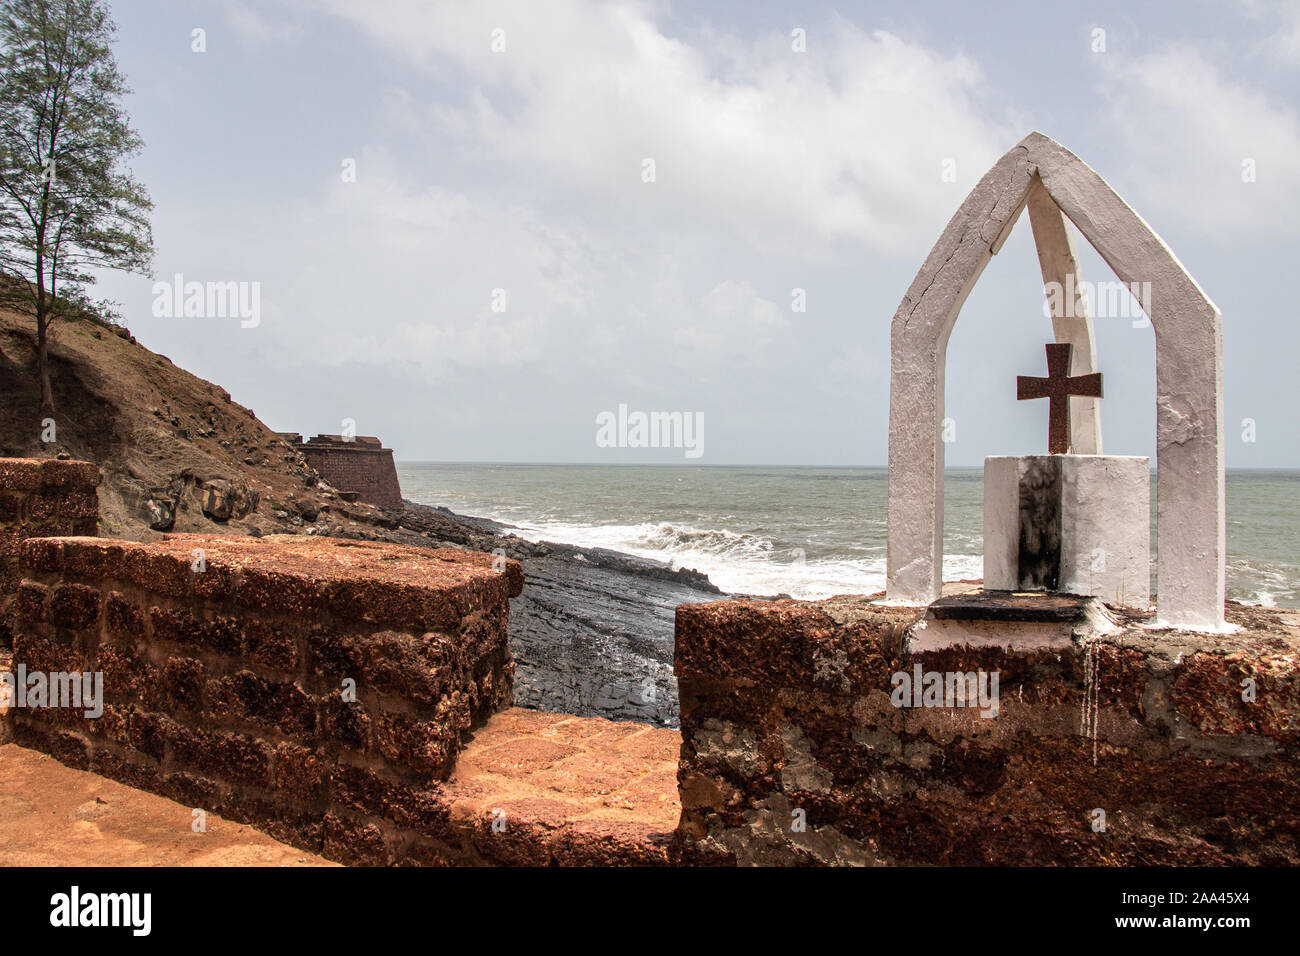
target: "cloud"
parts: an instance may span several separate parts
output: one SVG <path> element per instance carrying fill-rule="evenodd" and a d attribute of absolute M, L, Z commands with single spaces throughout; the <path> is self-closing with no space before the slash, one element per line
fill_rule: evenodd
<path fill-rule="evenodd" d="M 227 20 L 239 41 L 247 49 L 256 51 L 274 43 L 297 43 L 303 35 L 302 27 L 296 20 L 291 21 L 271 19 L 244 3 L 236 1 L 225 4 L 222 8 Z"/>
<path fill-rule="evenodd" d="M 1172 220 L 1203 235 L 1223 241 L 1256 238 L 1300 236 L 1300 221 L 1285 211 L 1300 208 L 1300 177 L 1295 176 L 1296 156 L 1300 154 L 1300 124 L 1295 109 L 1261 90 L 1229 78 L 1223 69 L 1191 46 L 1175 45 L 1138 57 L 1107 56 L 1104 89 L 1109 102 L 1108 118 L 1129 161 L 1126 178 L 1138 184 L 1143 207 L 1154 206 L 1163 221 Z"/>
<path fill-rule="evenodd" d="M 462 81 L 471 91 L 458 102 L 425 102 L 403 93 L 408 122 L 445 148 L 476 158 L 490 170 L 511 170 L 519 182 L 596 208 L 605 216 L 659 230 L 722 229 L 758 248 L 812 255 L 832 241 L 851 240 L 888 254 L 923 252 L 927 239 L 990 164 L 1026 130 L 1009 115 L 993 120 L 981 69 L 969 57 L 943 54 L 882 31 L 867 31 L 839 18 L 808 29 L 807 53 L 795 53 L 789 36 L 777 33 L 746 40 L 705 29 L 688 36 L 672 36 L 656 17 L 664 8 L 644 3 L 498 2 L 467 7 L 405 0 L 317 0 L 318 6 L 355 25 L 383 47 L 429 75 Z M 949 158 L 957 164 L 957 184 L 942 181 L 941 166 Z M 654 160 L 654 182 L 642 178 L 645 160 Z"/>
<path fill-rule="evenodd" d="M 894 256 L 921 256 L 966 189 L 1022 131 L 988 119 L 981 71 L 973 62 L 838 20 L 808 28 L 808 53 L 794 53 L 786 34 L 743 39 L 704 28 L 680 37 L 669 32 L 661 6 L 638 3 L 489 3 L 468 8 L 401 0 L 360 4 L 332 0 L 291 0 L 294 14 L 321 8 L 364 31 L 382 55 L 414 66 L 377 93 L 384 146 L 359 150 L 355 183 L 335 179 L 311 200 L 289 201 L 277 216 L 305 236 L 287 257 L 276 249 L 283 236 L 248 239 L 249 261 L 277 263 L 265 296 L 313 317 L 309 350 L 287 329 L 265 328 L 270 361 L 378 365 L 404 377 L 442 382 L 500 381 L 500 375 L 556 376 L 565 390 L 674 395 L 701 385 L 777 388 L 754 370 L 796 348 L 788 317 L 792 282 L 752 271 L 767 257 L 822 263 L 844 244 Z M 946 158 L 957 162 L 958 183 L 941 180 Z M 506 295 L 506 311 L 491 309 L 497 288 Z M 642 177 L 646 157 L 656 162 L 653 182 Z M 496 29 L 506 49 L 491 50 Z"/>
<path fill-rule="evenodd" d="M 690 316 L 693 321 L 678 326 L 672 333 L 672 341 L 695 354 L 710 353 L 710 360 L 726 356 L 737 357 L 744 356 L 751 362 L 756 361 L 782 336 L 790 331 L 790 324 L 777 304 L 758 295 L 749 283 L 729 279 L 719 283 L 703 296 Z"/>
<path fill-rule="evenodd" d="M 1283 64 L 1293 67 L 1300 67 L 1300 0 L 1242 0 L 1242 6 L 1251 18 L 1264 22 L 1268 33 L 1263 46 L 1268 53 Z"/>
<path fill-rule="evenodd" d="M 356 361 L 417 368 L 426 374 L 450 374 L 459 369 L 512 368 L 541 360 L 558 316 L 570 322 L 588 315 L 595 281 L 594 266 L 574 237 L 517 207 L 499 203 L 478 203 L 453 190 L 412 180 L 400 170 L 387 150 L 367 149 L 357 158 L 355 183 L 340 178 L 329 187 L 320 206 L 297 208 L 290 218 L 304 222 L 309 241 L 297 253 L 316 264 L 307 274 L 284 276 L 283 294 L 319 316 L 311 357 L 330 366 Z M 342 275 L 359 277 L 362 281 L 338 282 Z"/>

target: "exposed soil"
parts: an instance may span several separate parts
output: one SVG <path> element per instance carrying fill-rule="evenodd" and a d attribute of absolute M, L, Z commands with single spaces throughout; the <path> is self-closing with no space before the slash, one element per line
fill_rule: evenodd
<path fill-rule="evenodd" d="M 39 414 L 39 393 L 35 371 L 35 322 L 31 317 L 0 310 L 0 456 L 46 458 L 64 456 L 96 462 L 104 475 L 100 490 L 101 534 L 146 541 L 160 530 L 245 533 L 281 530 L 289 521 L 276 515 L 276 509 L 295 512 L 293 505 L 317 485 L 317 476 L 297 452 L 220 387 L 201 379 L 137 343 L 126 329 L 90 319 L 62 320 L 52 326 L 50 352 L 55 408 L 53 442 Z"/>

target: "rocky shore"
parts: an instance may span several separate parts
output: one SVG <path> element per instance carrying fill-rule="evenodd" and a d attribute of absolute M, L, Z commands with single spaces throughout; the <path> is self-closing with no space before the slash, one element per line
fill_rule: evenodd
<path fill-rule="evenodd" d="M 509 633 L 516 664 L 515 701 L 518 706 L 577 715 L 644 721 L 675 728 L 678 720 L 677 685 L 672 671 L 675 608 L 680 604 L 716 600 L 724 596 L 705 575 L 609 550 L 527 540 L 514 534 L 507 525 L 406 501 L 404 510 L 384 509 L 380 525 L 317 523 L 316 533 L 435 547 L 461 547 L 490 552 L 499 551 L 523 564 L 526 585 L 521 596 L 511 601 Z"/>

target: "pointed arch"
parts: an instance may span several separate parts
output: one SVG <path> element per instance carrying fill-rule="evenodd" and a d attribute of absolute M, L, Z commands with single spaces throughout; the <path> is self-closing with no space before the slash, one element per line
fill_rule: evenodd
<path fill-rule="evenodd" d="M 953 216 L 906 293 L 892 321 L 886 601 L 927 604 L 941 595 L 944 449 L 941 434 L 947 345 L 954 323 L 970 291 L 1019 218 L 1037 183 L 1125 284 L 1150 283 L 1149 318 L 1156 332 L 1157 558 L 1159 619 L 1171 625 L 1195 629 L 1222 628 L 1225 582 L 1225 476 L 1222 407 L 1221 313 L 1159 236 L 1086 163 L 1047 136 L 1034 131 L 1001 158 L 979 182 Z"/>

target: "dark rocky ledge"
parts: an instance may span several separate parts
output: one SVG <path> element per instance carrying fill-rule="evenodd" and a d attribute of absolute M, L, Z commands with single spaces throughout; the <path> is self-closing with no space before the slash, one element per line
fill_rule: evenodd
<path fill-rule="evenodd" d="M 407 501 L 405 510 L 384 510 L 382 524 L 365 528 L 323 525 L 318 532 L 335 536 L 386 540 L 431 547 L 460 547 L 489 552 L 499 549 L 524 565 L 525 586 L 521 596 L 510 601 L 509 643 L 516 662 L 515 703 L 526 708 L 619 720 L 635 720 L 676 727 L 679 719 L 677 687 L 672 668 L 675 609 L 679 604 L 704 602 L 726 597 L 704 574 L 605 549 L 526 540 L 515 535 L 508 525 Z"/>

